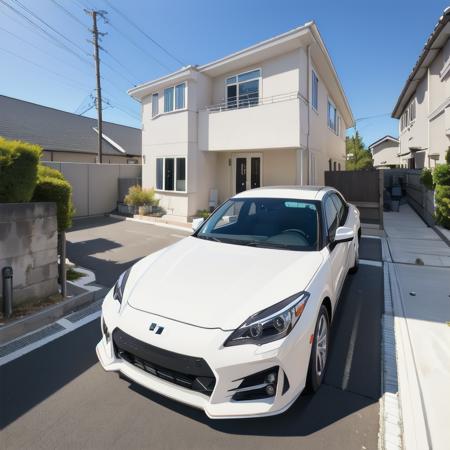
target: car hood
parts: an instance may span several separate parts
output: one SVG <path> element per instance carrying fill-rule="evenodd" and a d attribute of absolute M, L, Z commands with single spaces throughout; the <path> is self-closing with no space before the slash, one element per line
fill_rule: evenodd
<path fill-rule="evenodd" d="M 131 307 L 167 318 L 206 328 L 218 328 L 229 330 L 237 328 L 250 316 L 269 306 L 305 289 L 322 262 L 321 252 L 305 252 L 251 247 L 214 242 L 192 237 L 188 237 L 169 247 L 140 261 L 132 272 L 125 290 L 125 297 Z"/>

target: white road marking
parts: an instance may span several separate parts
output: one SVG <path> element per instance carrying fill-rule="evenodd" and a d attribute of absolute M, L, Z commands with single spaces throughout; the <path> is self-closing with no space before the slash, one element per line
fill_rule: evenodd
<path fill-rule="evenodd" d="M 85 325 L 99 318 L 101 314 L 101 311 L 97 311 L 73 323 L 65 318 L 61 319 L 56 322 L 64 328 L 63 330 L 41 339 L 0 358 L 0 366 L 10 362 L 61 337 L 80 327 Z M 40 330 L 34 330 L 31 334 Z M 16 340 L 23 338 L 23 335 Z"/>
<path fill-rule="evenodd" d="M 371 260 L 360 259 L 359 262 L 359 264 L 363 265 L 367 265 L 377 267 L 382 267 L 382 263 L 381 261 L 377 261 Z"/>

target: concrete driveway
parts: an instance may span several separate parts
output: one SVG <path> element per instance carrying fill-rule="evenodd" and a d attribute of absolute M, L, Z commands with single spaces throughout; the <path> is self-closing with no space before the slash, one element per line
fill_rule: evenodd
<path fill-rule="evenodd" d="M 376 263 L 361 265 L 359 272 L 347 279 L 334 320 L 328 370 L 323 385 L 315 395 L 304 395 L 283 415 L 260 419 L 212 421 L 202 412 L 170 400 L 102 370 L 97 362 L 94 347 L 100 336 L 98 319 L 58 339 L 0 367 L 0 423 L 2 448 L 13 449 L 33 448 L 134 449 L 258 449 L 378 449 L 380 378 L 380 320 L 383 304 L 383 283 L 382 268 Z M 79 223 L 68 236 L 70 258 L 83 266 L 96 270 L 100 283 L 111 286 L 119 273 L 139 258 L 178 239 L 185 233 L 166 228 L 102 218 Z M 362 239 L 362 258 L 377 260 L 381 254 L 379 241 Z"/>

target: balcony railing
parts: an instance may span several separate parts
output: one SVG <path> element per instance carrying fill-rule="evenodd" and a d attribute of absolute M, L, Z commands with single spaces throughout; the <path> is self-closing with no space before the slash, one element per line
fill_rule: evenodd
<path fill-rule="evenodd" d="M 301 97 L 298 91 L 282 94 L 269 97 L 260 98 L 253 94 L 252 93 L 229 98 L 224 102 L 208 106 L 202 109 L 210 112 L 218 112 L 252 107 L 260 105 L 269 104 L 287 101 L 297 99 Z"/>

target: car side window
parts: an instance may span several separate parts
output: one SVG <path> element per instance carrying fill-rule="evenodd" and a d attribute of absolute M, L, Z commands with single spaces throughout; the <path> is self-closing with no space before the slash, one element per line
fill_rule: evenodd
<path fill-rule="evenodd" d="M 325 201 L 325 212 L 327 224 L 328 234 L 329 237 L 334 237 L 335 232 L 338 225 L 338 212 L 334 203 L 330 195 Z"/>
<path fill-rule="evenodd" d="M 331 197 L 334 204 L 337 210 L 338 214 L 338 222 L 339 226 L 342 226 L 345 219 L 345 206 L 343 202 L 339 196 L 335 194 L 331 194 L 330 198 Z"/>

